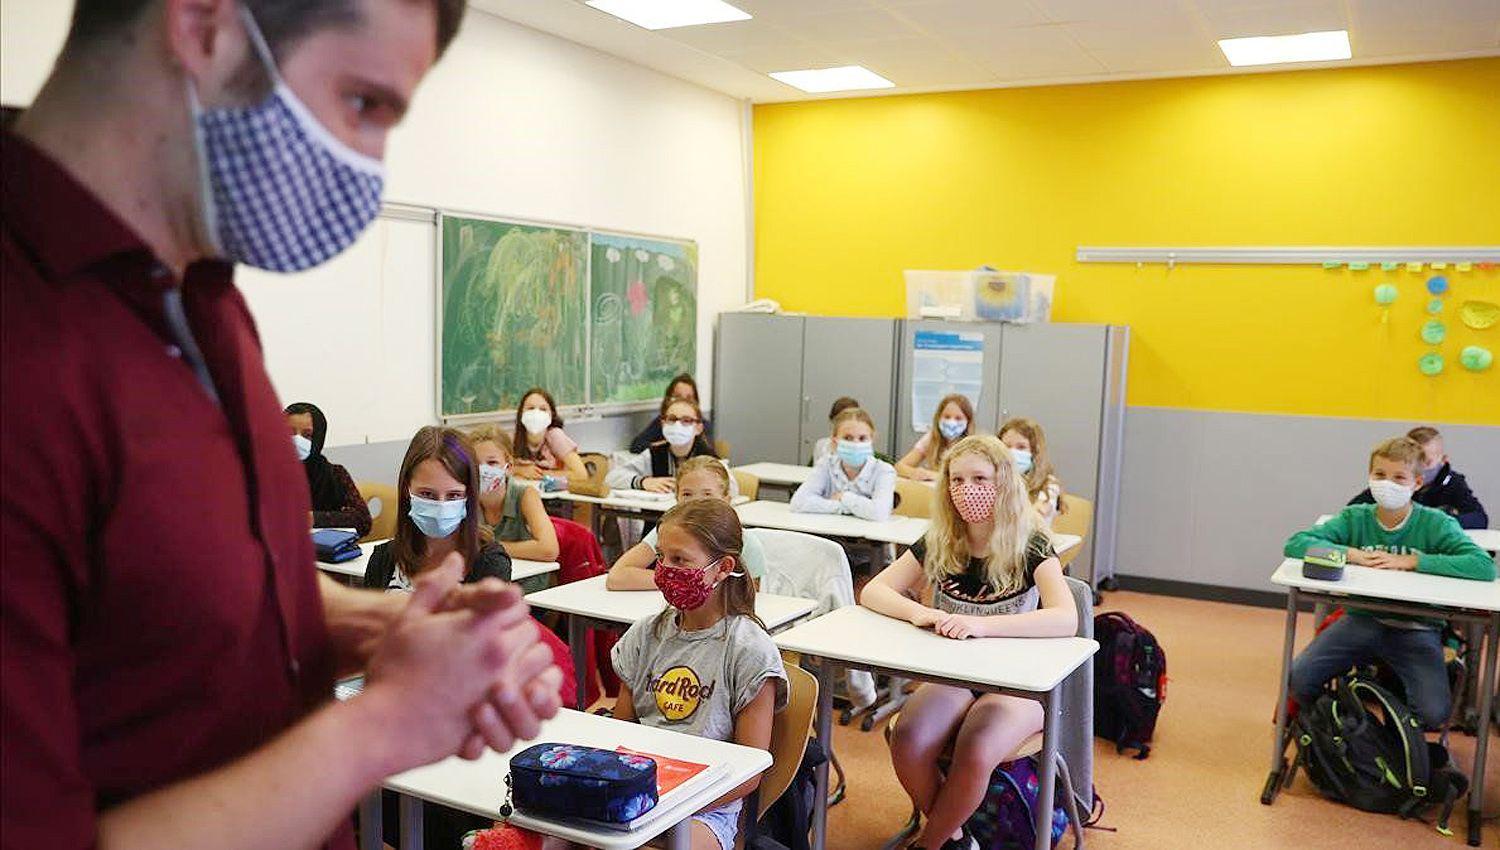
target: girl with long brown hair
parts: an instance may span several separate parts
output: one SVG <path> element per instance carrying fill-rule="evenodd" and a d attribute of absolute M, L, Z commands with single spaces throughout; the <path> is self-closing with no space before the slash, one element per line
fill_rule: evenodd
<path fill-rule="evenodd" d="M 544 387 L 533 387 L 524 394 L 517 408 L 513 434 L 512 452 L 513 460 L 512 474 L 525 479 L 539 479 L 550 473 L 559 473 L 570 480 L 586 480 L 589 474 L 579 454 L 579 446 L 563 429 L 564 424 L 553 397 Z"/>
<path fill-rule="evenodd" d="M 743 531 L 734 509 L 719 499 L 698 499 L 680 504 L 664 515 L 659 527 L 659 556 L 653 579 L 670 607 L 632 625 L 611 654 L 622 685 L 614 711 L 615 718 L 763 749 L 769 747 L 773 714 L 786 706 L 788 681 L 778 651 L 754 611 L 755 588 L 742 564 Z M 691 818 L 692 850 L 727 850 L 733 848 L 743 798 L 759 785 L 758 776 L 730 791 Z"/>
<path fill-rule="evenodd" d="M 949 450 L 941 464 L 932 522 L 926 537 L 869 582 L 859 600 L 864 607 L 956 640 L 978 637 L 1061 637 L 1075 634 L 1078 613 L 1047 532 L 1033 506 L 1009 450 L 994 436 L 978 435 L 962 439 Z M 923 684 L 905 705 L 890 742 L 897 777 L 927 821 L 914 847 L 953 850 L 975 849 L 974 839 L 961 828 L 982 801 L 993 769 L 1026 738 L 1042 730 L 1043 716 L 1039 703 L 1019 697 L 981 693 L 949 685 Z M 938 770 L 938 758 L 952 739 L 953 761 L 946 775 Z M 930 588 L 936 608 L 914 600 Z"/>
<path fill-rule="evenodd" d="M 963 394 L 955 393 L 944 397 L 934 411 L 929 431 L 919 438 L 910 451 L 895 464 L 896 471 L 902 477 L 920 481 L 936 481 L 942 456 L 957 441 L 974 433 L 974 411 L 971 401 Z"/>
<path fill-rule="evenodd" d="M 1050 460 L 1045 434 L 1039 423 L 1027 417 L 1012 417 L 1002 424 L 997 434 L 1003 444 L 1009 449 L 1026 486 L 1029 497 L 1049 529 L 1055 516 L 1064 510 L 1061 499 L 1063 488 Z"/>

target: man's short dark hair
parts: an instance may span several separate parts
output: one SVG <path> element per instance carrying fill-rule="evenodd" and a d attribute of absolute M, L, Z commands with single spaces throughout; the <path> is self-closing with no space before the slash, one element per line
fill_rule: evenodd
<path fill-rule="evenodd" d="M 301 38 L 326 26 L 347 25 L 358 20 L 360 0 L 239 0 L 249 9 L 278 59 Z M 152 0 L 76 0 L 67 45 L 71 48 L 86 48 L 120 33 L 137 20 Z M 466 6 L 465 0 L 407 0 L 407 2 L 432 2 L 437 14 L 437 52 L 440 56 L 458 32 Z"/>

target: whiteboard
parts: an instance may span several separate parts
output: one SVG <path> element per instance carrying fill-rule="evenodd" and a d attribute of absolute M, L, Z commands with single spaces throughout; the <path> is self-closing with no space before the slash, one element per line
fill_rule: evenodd
<path fill-rule="evenodd" d="M 285 276 L 240 266 L 236 278 L 257 322 L 268 371 L 283 405 L 296 401 L 314 402 L 329 419 L 328 446 L 408 439 L 422 425 L 434 424 L 435 368 L 436 228 L 432 215 L 418 220 L 409 214 L 384 213 L 351 248 L 328 263 L 305 272 Z"/>

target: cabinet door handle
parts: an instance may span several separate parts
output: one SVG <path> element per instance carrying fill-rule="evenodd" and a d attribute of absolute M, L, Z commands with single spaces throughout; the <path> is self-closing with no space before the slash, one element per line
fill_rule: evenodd
<path fill-rule="evenodd" d="M 810 396 L 803 396 L 801 402 L 801 412 L 800 414 L 802 422 L 807 422 L 808 420 L 810 401 Z"/>

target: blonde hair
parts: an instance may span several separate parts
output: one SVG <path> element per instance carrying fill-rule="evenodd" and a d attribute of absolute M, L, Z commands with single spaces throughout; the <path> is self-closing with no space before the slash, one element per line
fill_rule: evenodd
<path fill-rule="evenodd" d="M 858 421 L 867 425 L 873 433 L 876 429 L 874 421 L 870 414 L 865 409 L 858 407 L 850 407 L 841 411 L 833 418 L 831 426 L 831 434 L 836 435 L 841 424 L 850 421 Z"/>
<path fill-rule="evenodd" d="M 1421 446 L 1414 440 L 1409 437 L 1403 436 L 1385 440 L 1376 445 L 1370 454 L 1370 466 L 1377 457 L 1391 460 L 1408 465 L 1414 473 L 1421 469 L 1423 458 L 1423 451 Z"/>
<path fill-rule="evenodd" d="M 1028 495 L 1034 502 L 1046 489 L 1050 481 L 1055 480 L 1055 472 L 1047 449 L 1045 433 L 1039 423 L 1027 417 L 1014 417 L 1005 421 L 997 432 L 997 436 L 1003 438 L 1004 434 L 1010 431 L 1014 431 L 1024 437 L 1029 442 L 1032 456 L 1032 468 L 1022 477 L 1025 482 Z M 1058 502 L 1059 513 L 1063 510 L 1061 498 Z"/>
<path fill-rule="evenodd" d="M 755 613 L 755 586 L 743 561 L 743 530 L 737 512 L 725 502 L 713 499 L 698 499 L 679 503 L 662 517 L 659 529 L 678 528 L 692 536 L 714 560 L 732 556 L 736 562 L 736 569 L 722 580 L 714 592 L 722 604 L 725 616 L 746 616 L 765 630 L 765 624 Z M 652 625 L 656 634 L 674 610 L 669 605 Z"/>
<path fill-rule="evenodd" d="M 1418 426 L 1407 432 L 1406 437 L 1417 443 L 1420 446 L 1425 447 L 1435 439 L 1441 438 L 1441 434 L 1436 428 L 1429 426 Z"/>
<path fill-rule="evenodd" d="M 966 430 L 962 436 L 968 436 L 974 433 L 974 412 L 972 404 L 968 397 L 957 392 L 944 397 L 937 406 L 934 412 L 929 433 L 928 446 L 922 462 L 929 468 L 936 467 L 943 454 L 957 440 L 949 440 L 942 432 L 940 425 L 944 411 L 949 404 L 957 405 L 965 416 Z"/>
<path fill-rule="evenodd" d="M 699 455 L 688 459 L 679 464 L 674 478 L 679 484 L 685 476 L 692 473 L 703 472 L 711 474 L 721 482 L 724 495 L 727 499 L 730 489 L 730 472 L 717 457 L 706 455 Z"/>
<path fill-rule="evenodd" d="M 513 453 L 511 443 L 511 435 L 503 431 L 497 424 L 487 423 L 475 427 L 467 432 L 470 443 L 476 446 L 480 443 L 487 442 L 493 442 L 498 446 L 508 459 L 513 459 Z"/>
<path fill-rule="evenodd" d="M 937 488 L 940 496 L 934 500 L 931 524 L 925 538 L 927 552 L 922 566 L 926 577 L 932 584 L 965 571 L 972 556 L 985 559 L 986 579 L 998 594 L 1007 595 L 1022 590 L 1028 550 L 1034 534 L 1046 534 L 1045 526 L 1032 504 L 1022 478 L 1016 469 L 1010 452 L 996 436 L 981 434 L 962 438 L 943 456 Z M 985 552 L 969 552 L 968 525 L 954 507 L 950 491 L 950 468 L 955 460 L 975 454 L 994 467 L 997 498 L 994 513 L 994 529 Z"/>

